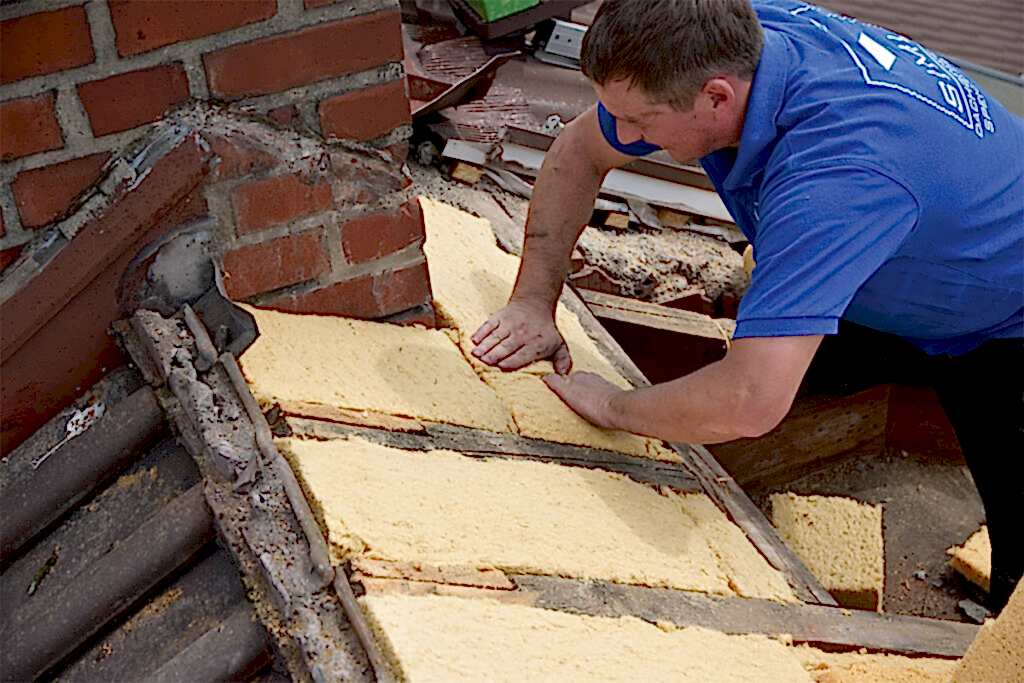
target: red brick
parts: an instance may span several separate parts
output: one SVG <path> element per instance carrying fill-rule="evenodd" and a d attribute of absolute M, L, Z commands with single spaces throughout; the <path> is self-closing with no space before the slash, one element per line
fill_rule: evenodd
<path fill-rule="evenodd" d="M 75 237 L 46 265 L 44 276 L 34 278 L 10 297 L 0 303 L 0 317 L 4 322 L 4 342 L 0 347 L 0 362 L 4 362 L 78 293 L 128 251 L 134 254 L 140 246 L 138 241 L 204 179 L 209 171 L 210 153 L 198 145 L 194 137 L 188 137 L 155 159 L 143 179 L 129 191 L 122 190 L 115 193 L 109 206 L 80 229 Z"/>
<path fill-rule="evenodd" d="M 299 114 L 297 108 L 293 105 L 287 105 L 267 111 L 267 116 L 274 122 L 282 126 L 289 126 L 298 118 Z"/>
<path fill-rule="evenodd" d="M 168 64 L 77 85 L 78 94 L 87 113 L 95 137 L 130 129 L 158 120 L 171 107 L 189 99 L 188 81 L 183 68 L 180 64 Z"/>
<path fill-rule="evenodd" d="M 431 329 L 437 328 L 437 321 L 436 314 L 433 307 L 429 304 L 425 304 L 387 317 L 382 321 L 392 324 L 407 326 L 419 325 Z"/>
<path fill-rule="evenodd" d="M 18 258 L 24 246 L 18 246 L 1 251 L 0 252 L 0 273 Z"/>
<path fill-rule="evenodd" d="M 237 187 L 231 197 L 236 217 L 236 227 L 239 234 L 254 232 L 270 226 L 286 223 L 296 218 L 332 208 L 331 186 L 324 182 L 314 182 L 297 175 L 284 175 L 256 181 Z"/>
<path fill-rule="evenodd" d="M 239 248 L 226 254 L 224 259 L 225 285 L 231 298 L 243 299 L 253 295 L 309 280 L 325 273 L 328 268 L 328 260 L 322 245 L 322 228 L 312 231 L 283 237 Z"/>
<path fill-rule="evenodd" d="M 325 138 L 354 139 L 364 141 L 378 137 L 401 125 L 411 122 L 409 102 L 405 92 L 405 81 L 402 79 L 326 99 L 320 103 L 319 111 L 322 131 Z"/>
<path fill-rule="evenodd" d="M 0 157 L 5 161 L 44 151 L 61 148 L 63 144 L 61 130 L 55 114 L 55 96 L 52 92 L 32 97 L 9 101 L 0 105 Z"/>
<path fill-rule="evenodd" d="M 33 76 L 43 75 L 92 63 L 94 56 L 86 13 L 83 4 L 50 12 L 44 12 L 7 20 L 0 23 L 0 83 L 7 83 Z"/>
<path fill-rule="evenodd" d="M 431 288 L 427 264 L 423 262 L 398 271 L 378 275 L 376 279 L 377 299 L 383 315 L 388 315 L 409 309 L 413 307 L 431 302 Z"/>
<path fill-rule="evenodd" d="M 366 262 L 397 251 L 417 241 L 422 241 L 426 235 L 419 200 L 415 198 L 392 210 L 374 213 L 348 222 L 342 227 L 342 246 L 347 260 L 351 263 Z"/>
<path fill-rule="evenodd" d="M 72 206 L 79 195 L 99 179 L 103 166 L 110 157 L 110 153 L 99 153 L 20 173 L 12 183 L 12 189 L 23 227 L 33 228 L 46 225 L 64 216 Z"/>
<path fill-rule="evenodd" d="M 216 172 L 216 179 L 224 180 L 237 178 L 268 170 L 276 166 L 278 161 L 274 155 L 260 148 L 255 144 L 237 135 L 228 137 L 211 135 L 205 137 L 219 160 Z"/>
<path fill-rule="evenodd" d="M 276 0 L 170 0 L 109 0 L 110 13 L 116 33 L 116 43 L 119 54 L 123 56 L 135 55 L 177 42 L 198 38 L 268 19 L 276 13 Z"/>
<path fill-rule="evenodd" d="M 234 98 L 272 93 L 330 78 L 357 72 L 394 61 L 401 61 L 403 52 L 400 25 L 400 13 L 396 10 L 388 10 L 323 24 L 284 35 L 260 39 L 205 55 L 204 60 L 210 91 L 215 97 Z"/>
<path fill-rule="evenodd" d="M 209 215 L 209 208 L 203 192 L 203 184 L 195 188 L 171 209 L 167 214 L 162 217 L 158 226 L 158 233 L 163 234 L 177 227 L 205 218 Z"/>
<path fill-rule="evenodd" d="M 290 312 L 342 316 L 366 319 L 382 318 L 430 302 L 430 287 L 425 261 L 396 272 L 387 272 L 376 275 L 366 275 L 333 284 L 302 294 L 284 296 L 270 303 L 267 307 Z"/>
<path fill-rule="evenodd" d="M 412 179 L 404 170 L 388 153 L 382 152 L 376 157 L 368 153 L 333 150 L 330 157 L 335 176 L 342 182 L 336 199 L 339 204 L 373 204 L 389 194 L 406 189 L 412 184 Z"/>
<path fill-rule="evenodd" d="M 390 155 L 396 164 L 400 165 L 405 163 L 407 160 L 410 146 L 408 141 L 403 141 L 390 145 L 385 148 L 386 153 Z"/>

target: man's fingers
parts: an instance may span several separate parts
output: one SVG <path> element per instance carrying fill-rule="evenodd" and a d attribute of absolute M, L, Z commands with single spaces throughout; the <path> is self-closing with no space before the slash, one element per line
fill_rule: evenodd
<path fill-rule="evenodd" d="M 478 344 L 489 335 L 490 335 L 492 331 L 498 327 L 500 323 L 492 318 L 484 322 L 471 337 L 471 341 L 475 344 Z"/>
<path fill-rule="evenodd" d="M 552 360 L 555 372 L 561 375 L 566 375 L 571 371 L 572 365 L 572 359 L 567 345 L 563 342 L 560 347 L 556 350 Z"/>
<path fill-rule="evenodd" d="M 511 334 L 507 331 L 499 330 L 493 332 L 481 341 L 476 343 L 476 346 L 472 350 L 473 355 L 479 358 L 491 350 L 500 343 L 506 340 Z"/>
<path fill-rule="evenodd" d="M 543 380 L 552 391 L 561 397 L 569 382 L 568 376 L 556 374 L 548 374 L 543 376 Z"/>
<path fill-rule="evenodd" d="M 516 370 L 526 366 L 542 357 L 542 355 L 535 346 L 525 345 L 514 353 L 498 363 L 498 367 L 503 370 Z"/>
<path fill-rule="evenodd" d="M 502 341 L 485 354 L 479 357 L 482 362 L 492 366 L 505 359 L 522 349 L 523 343 L 510 336 Z"/>

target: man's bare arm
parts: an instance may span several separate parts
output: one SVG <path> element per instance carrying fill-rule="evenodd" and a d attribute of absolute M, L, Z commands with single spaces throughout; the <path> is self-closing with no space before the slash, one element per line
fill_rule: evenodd
<path fill-rule="evenodd" d="M 599 426 L 615 428 L 677 442 L 702 443 L 720 443 L 738 438 L 759 436 L 775 428 L 788 412 L 807 369 L 821 341 L 821 336 L 737 339 L 724 359 L 676 380 L 632 391 L 624 391 L 591 373 L 577 373 L 568 377 L 548 376 L 545 381 L 577 413 Z"/>
<path fill-rule="evenodd" d="M 547 153 L 536 184 L 528 215 L 522 260 L 514 289 L 507 307 L 496 313 L 473 335 L 474 354 L 486 363 L 508 370 L 517 369 L 536 360 L 553 356 L 558 372 L 567 372 L 572 364 L 567 350 L 554 324 L 554 312 L 567 272 L 571 251 L 590 216 L 603 179 L 609 170 L 629 162 L 633 158 L 616 152 L 604 139 L 599 126 L 596 108 L 592 107 L 568 124 Z"/>

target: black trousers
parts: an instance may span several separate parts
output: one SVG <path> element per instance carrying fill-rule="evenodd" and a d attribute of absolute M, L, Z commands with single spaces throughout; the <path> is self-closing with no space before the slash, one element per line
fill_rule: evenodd
<path fill-rule="evenodd" d="M 954 428 L 965 459 L 983 502 L 992 548 L 992 572 L 989 599 L 992 610 L 1003 608 L 1024 572 L 1024 374 L 1024 339 L 993 340 L 962 356 L 930 356 L 901 338 L 842 321 L 838 335 L 826 337 L 807 372 L 801 392 L 849 394 L 876 384 L 889 383 L 931 386 L 937 391 L 942 406 Z"/>

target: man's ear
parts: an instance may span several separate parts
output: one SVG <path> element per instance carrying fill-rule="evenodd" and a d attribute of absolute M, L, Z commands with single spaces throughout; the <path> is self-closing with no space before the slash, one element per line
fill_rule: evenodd
<path fill-rule="evenodd" d="M 701 91 L 703 95 L 707 97 L 712 109 L 716 109 L 722 106 L 727 106 L 736 99 L 736 93 L 731 83 L 726 78 L 720 77 L 715 77 L 706 81 Z"/>

